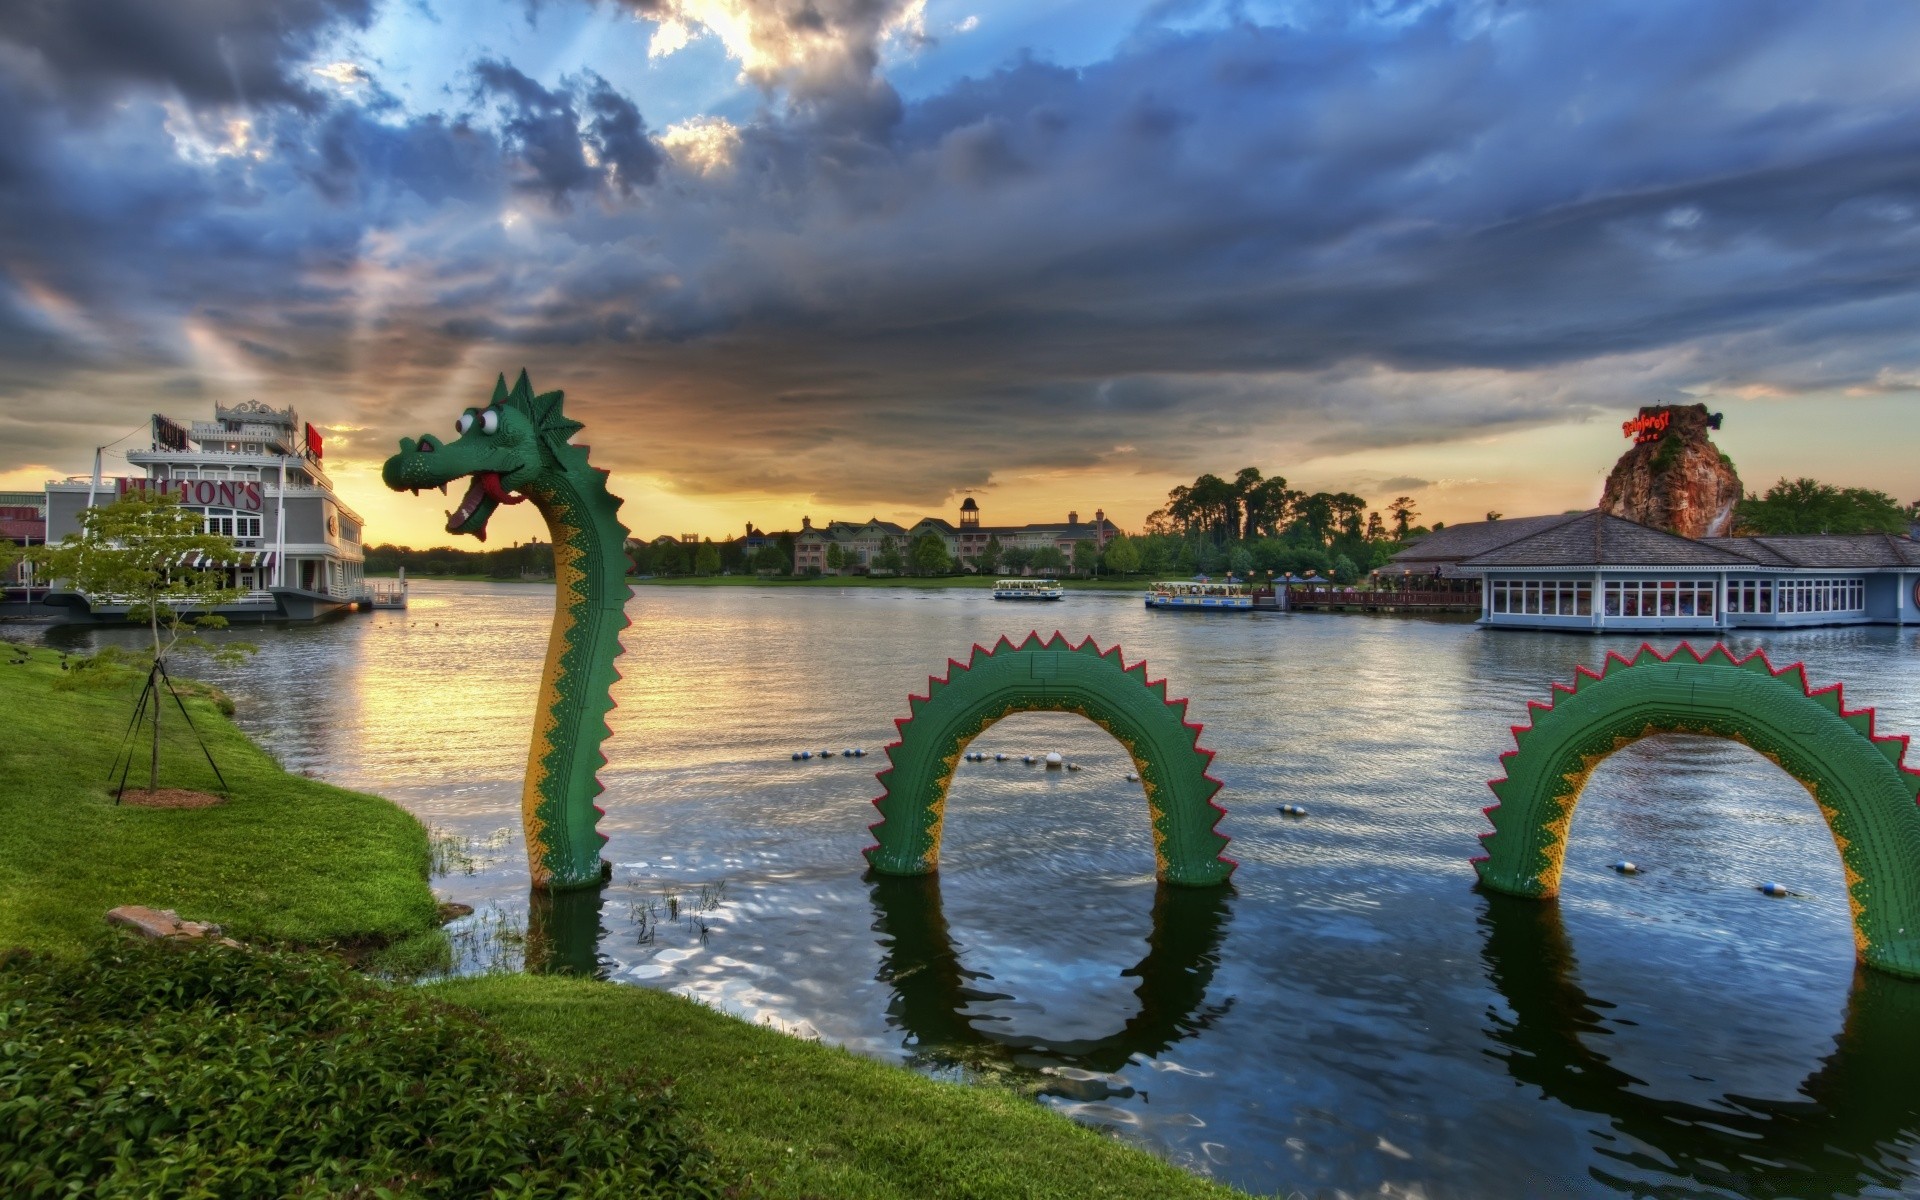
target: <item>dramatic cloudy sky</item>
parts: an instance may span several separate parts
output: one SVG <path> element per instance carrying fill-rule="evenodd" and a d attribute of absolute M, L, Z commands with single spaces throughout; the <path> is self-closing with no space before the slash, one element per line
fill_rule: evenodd
<path fill-rule="evenodd" d="M 0 488 L 76 472 L 155 410 L 202 417 L 216 400 L 291 403 L 330 432 L 330 463 L 377 538 L 434 542 L 440 506 L 383 492 L 372 471 L 402 432 L 441 431 L 505 369 L 564 390 L 646 534 L 950 509 L 971 490 L 993 519 L 1030 520 L 1101 506 L 1131 526 L 1178 480 L 1253 463 L 1303 486 L 1416 496 L 1429 519 L 1555 511 L 1592 503 L 1637 404 L 1699 397 L 1728 414 L 1722 442 L 1752 486 L 1792 472 L 1920 497 L 1920 8 L 1903 0 L 1231 3 L 1082 0 L 5 0 L 0 23 Z"/>

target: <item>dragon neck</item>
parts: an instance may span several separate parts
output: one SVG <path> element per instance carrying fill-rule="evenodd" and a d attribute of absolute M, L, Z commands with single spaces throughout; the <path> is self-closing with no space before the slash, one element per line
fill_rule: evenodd
<path fill-rule="evenodd" d="M 610 732 L 606 718 L 613 705 L 610 688 L 619 677 L 614 660 L 621 652 L 619 633 L 630 623 L 624 610 L 629 591 L 625 545 L 627 530 L 616 514 L 623 501 L 606 491 L 603 472 L 588 465 L 584 447 L 560 446 L 561 469 L 546 472 L 524 490 L 548 523 L 555 561 L 556 603 L 523 790 L 523 815 L 532 877 L 535 888 L 564 889 L 599 885 L 603 878 L 600 850 L 606 839 L 597 829 L 601 745 Z"/>

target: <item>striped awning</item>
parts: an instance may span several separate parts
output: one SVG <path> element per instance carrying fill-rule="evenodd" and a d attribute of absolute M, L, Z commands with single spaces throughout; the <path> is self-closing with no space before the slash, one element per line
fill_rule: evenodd
<path fill-rule="evenodd" d="M 239 562 L 224 562 L 202 553 L 196 553 L 183 556 L 180 564 L 190 569 L 212 569 L 231 567 L 269 571 L 273 569 L 277 561 L 277 551 L 243 551 Z"/>

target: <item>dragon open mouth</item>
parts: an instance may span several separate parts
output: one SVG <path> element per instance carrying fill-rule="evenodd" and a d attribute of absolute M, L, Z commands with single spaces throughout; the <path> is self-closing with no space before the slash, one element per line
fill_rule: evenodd
<path fill-rule="evenodd" d="M 474 474 L 458 508 L 447 515 L 446 530 L 451 533 L 468 532 L 484 542 L 486 534 L 485 522 L 494 507 L 501 504 L 516 504 L 524 502 L 528 497 L 512 494 L 503 486 L 499 472 L 483 471 Z M 477 516 L 480 522 L 477 528 L 466 528 Z"/>
<path fill-rule="evenodd" d="M 471 520 L 484 501 L 489 498 L 481 480 L 488 475 L 478 474 L 471 478 L 469 486 L 457 509 L 448 515 L 446 529 L 449 533 L 460 532 L 462 526 Z M 497 474 L 493 478 L 497 487 Z"/>

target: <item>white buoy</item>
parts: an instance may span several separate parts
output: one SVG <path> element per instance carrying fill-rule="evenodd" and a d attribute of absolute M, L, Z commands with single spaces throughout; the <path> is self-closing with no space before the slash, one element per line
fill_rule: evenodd
<path fill-rule="evenodd" d="M 1058 752 L 1048 752 L 1045 757 L 1045 764 L 1048 769 L 1060 769 L 1064 764 L 1063 756 Z"/>
<path fill-rule="evenodd" d="M 1768 882 L 1759 886 L 1757 890 L 1770 897 L 1786 897 L 1792 894 L 1788 888 L 1776 882 Z"/>
<path fill-rule="evenodd" d="M 1080 765 L 1074 762 L 1068 762 L 1065 764 L 1068 771 L 1077 771 L 1081 769 Z"/>
<path fill-rule="evenodd" d="M 810 760 L 813 756 L 811 751 L 802 751 L 795 757 L 802 760 Z"/>
<path fill-rule="evenodd" d="M 1139 782 L 1139 777 L 1137 773 L 1132 772 L 1128 772 L 1125 777 L 1128 782 Z"/>
<path fill-rule="evenodd" d="M 1637 874 L 1640 868 L 1631 861 L 1621 860 L 1611 864 L 1611 869 L 1623 875 Z"/>
<path fill-rule="evenodd" d="M 793 752 L 791 755 L 791 761 L 800 761 L 802 757 L 802 752 Z"/>
<path fill-rule="evenodd" d="M 996 753 L 994 757 L 996 762 L 1003 762 L 1008 760 L 1008 755 L 1004 753 Z"/>
<path fill-rule="evenodd" d="M 866 752 L 863 748 L 855 748 L 853 751 L 853 756 L 857 758 L 865 756 Z"/>
<path fill-rule="evenodd" d="M 1033 755 L 1025 755 L 1022 761 L 1027 765 L 1032 765 L 1037 761 Z"/>
<path fill-rule="evenodd" d="M 853 752 L 850 748 L 841 750 L 841 756 L 848 758 L 853 757 Z"/>
<path fill-rule="evenodd" d="M 823 750 L 819 752 L 818 757 L 824 760 L 832 757 L 832 750 Z"/>
<path fill-rule="evenodd" d="M 1284 804 L 1279 807 L 1279 811 L 1284 815 L 1295 817 L 1305 817 L 1308 811 L 1303 807 L 1292 804 Z"/>

